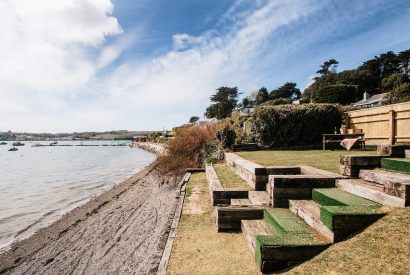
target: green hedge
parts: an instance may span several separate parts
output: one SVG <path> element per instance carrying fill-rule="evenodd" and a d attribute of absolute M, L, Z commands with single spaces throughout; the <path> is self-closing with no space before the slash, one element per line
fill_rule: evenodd
<path fill-rule="evenodd" d="M 315 145 L 321 144 L 322 138 L 322 134 L 334 132 L 334 128 L 339 128 L 342 122 L 343 113 L 339 105 L 327 104 L 304 104 L 302 105 L 290 105 L 268 106 L 262 106 L 256 109 L 254 116 L 254 127 L 256 139 L 260 146 L 267 148 Z"/>

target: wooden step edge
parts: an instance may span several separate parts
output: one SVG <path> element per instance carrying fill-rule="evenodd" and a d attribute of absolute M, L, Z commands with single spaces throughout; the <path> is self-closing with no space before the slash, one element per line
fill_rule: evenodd
<path fill-rule="evenodd" d="M 334 243 L 334 233 L 323 224 L 320 219 L 320 206 L 315 202 L 311 200 L 289 200 L 289 209 L 295 214 L 304 220 L 306 224 L 307 224 L 318 233 L 319 237 L 322 237 L 325 241 L 330 243 Z"/>
<path fill-rule="evenodd" d="M 273 233 L 269 226 L 268 226 L 264 220 L 242 220 L 241 223 L 241 229 L 249 248 L 251 251 L 253 256 L 255 257 L 256 241 L 256 236 L 261 235 L 272 235 Z"/>
<path fill-rule="evenodd" d="M 253 205 L 260 206 L 269 206 L 270 204 L 270 197 L 267 191 L 250 191 L 248 194 L 249 199 L 252 203 Z"/>
<path fill-rule="evenodd" d="M 342 190 L 358 196 L 369 200 L 374 201 L 383 205 L 394 207 L 405 207 L 406 203 L 405 199 L 389 195 L 381 191 L 370 188 L 358 182 L 353 184 L 351 181 L 347 181 L 341 180 L 336 183 L 337 187 Z"/>
<path fill-rule="evenodd" d="M 253 204 L 251 200 L 249 199 L 231 199 L 230 201 L 230 205 L 233 206 L 252 206 Z"/>

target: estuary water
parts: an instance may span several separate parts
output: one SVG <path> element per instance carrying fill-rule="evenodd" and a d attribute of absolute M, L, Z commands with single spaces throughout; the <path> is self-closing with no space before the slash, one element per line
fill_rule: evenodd
<path fill-rule="evenodd" d="M 28 237 L 40 228 L 45 226 L 56 220 L 70 210 L 80 205 L 130 176 L 141 170 L 155 159 L 154 155 L 143 150 L 126 146 L 111 146 L 119 143 L 111 141 L 59 141 L 59 145 L 71 145 L 69 146 L 56 146 L 30 147 L 38 142 L 23 142 L 26 146 L 18 146 L 19 151 L 9 152 L 12 142 L 9 141 L 7 145 L 0 145 L 0 251 L 5 249 L 14 241 L 23 239 Z M 39 142 L 48 146 L 49 142 Z M 85 145 L 101 145 L 99 146 L 83 146 Z"/>

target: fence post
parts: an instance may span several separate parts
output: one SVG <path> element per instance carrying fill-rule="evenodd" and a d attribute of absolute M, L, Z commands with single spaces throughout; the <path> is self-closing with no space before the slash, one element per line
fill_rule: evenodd
<path fill-rule="evenodd" d="M 389 143 L 390 145 L 394 145 L 395 143 L 395 112 L 394 110 L 390 110 L 389 113 Z"/>

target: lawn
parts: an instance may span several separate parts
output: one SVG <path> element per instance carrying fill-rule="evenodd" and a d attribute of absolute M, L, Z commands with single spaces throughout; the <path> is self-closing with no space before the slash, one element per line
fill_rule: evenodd
<path fill-rule="evenodd" d="M 251 253 L 247 246 L 245 239 L 241 233 L 217 233 L 205 173 L 198 173 L 192 175 L 188 183 L 189 195 L 188 192 L 184 204 L 183 213 L 177 231 L 176 237 L 173 246 L 170 262 L 167 270 L 167 274 L 260 274 L 260 273 Z"/>
<path fill-rule="evenodd" d="M 396 209 L 354 237 L 343 242 L 338 243 L 332 246 L 314 258 L 289 271 L 287 274 L 409 274 L 410 258 L 410 208 L 396 208 Z"/>
<path fill-rule="evenodd" d="M 265 151 L 243 152 L 237 152 L 236 154 L 246 159 L 264 166 L 282 166 L 305 165 L 314 167 L 336 173 L 339 173 L 339 165 L 340 155 L 377 155 L 375 151 L 356 151 L 358 150 L 350 151 L 311 150 L 295 151 L 284 150 L 282 151 Z"/>
<path fill-rule="evenodd" d="M 215 170 L 221 183 L 224 188 L 234 188 L 251 189 L 251 188 L 247 182 L 245 181 L 235 173 L 232 168 L 225 164 L 215 164 L 214 167 Z"/>

